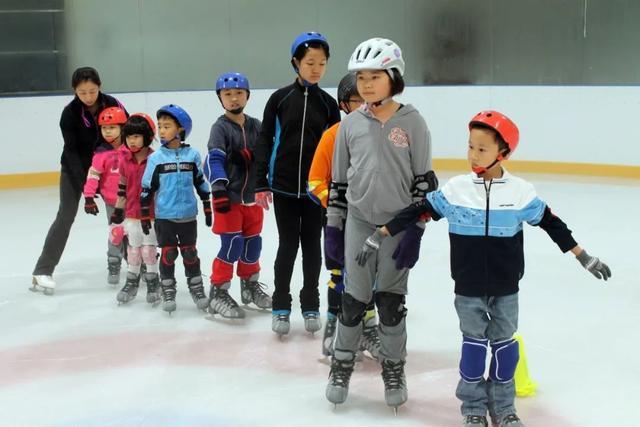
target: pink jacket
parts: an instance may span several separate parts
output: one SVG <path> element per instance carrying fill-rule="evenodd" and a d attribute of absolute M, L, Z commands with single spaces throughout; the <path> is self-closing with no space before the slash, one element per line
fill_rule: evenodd
<path fill-rule="evenodd" d="M 133 154 L 125 147 L 120 153 L 120 174 L 124 179 L 126 187 L 126 196 L 125 217 L 139 219 L 140 217 L 140 197 L 142 189 L 141 186 L 142 177 L 144 173 L 147 162 L 147 158 L 154 152 L 150 147 L 146 158 L 139 164 Z M 150 208 L 151 217 L 153 215 L 154 209 L 152 200 Z"/>
<path fill-rule="evenodd" d="M 92 164 L 89 170 L 83 192 L 85 197 L 95 197 L 98 191 L 107 205 L 115 205 L 117 198 L 119 175 L 119 149 L 114 149 L 109 143 L 103 143 L 97 148 L 92 160 Z"/>

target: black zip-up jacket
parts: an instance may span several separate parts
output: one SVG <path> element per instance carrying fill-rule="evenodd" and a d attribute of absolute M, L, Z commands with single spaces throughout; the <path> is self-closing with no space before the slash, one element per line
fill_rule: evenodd
<path fill-rule="evenodd" d="M 310 166 L 318 143 L 324 131 L 340 120 L 340 113 L 337 102 L 326 92 L 316 85 L 304 87 L 296 79 L 294 83 L 278 90 L 271 95 L 265 107 L 261 135 L 256 151 L 257 192 L 269 190 L 291 197 L 307 197 L 307 182 Z"/>
<path fill-rule="evenodd" d="M 255 162 L 250 159 L 253 158 L 260 134 L 261 125 L 260 121 L 245 114 L 244 126 L 241 126 L 224 115 L 220 116 L 212 126 L 208 143 L 208 153 L 204 167 L 204 173 L 211 184 L 212 192 L 226 189 L 231 203 L 255 203 Z M 244 160 L 241 153 L 244 149 L 249 158 Z"/>
<path fill-rule="evenodd" d="M 77 190 L 82 191 L 92 159 L 95 150 L 101 139 L 98 125 L 91 113 L 87 111 L 77 95 L 63 110 L 59 123 L 64 142 L 63 151 L 61 157 L 61 170 L 70 176 L 74 186 Z M 100 92 L 97 100 L 98 106 L 98 114 L 105 108 L 119 106 L 123 108 L 121 103 L 115 98 Z"/>

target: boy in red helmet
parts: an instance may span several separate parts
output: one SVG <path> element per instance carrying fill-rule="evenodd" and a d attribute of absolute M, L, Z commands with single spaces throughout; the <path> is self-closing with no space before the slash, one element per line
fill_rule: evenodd
<path fill-rule="evenodd" d="M 110 107 L 101 111 L 98 118 L 102 140 L 100 144 L 96 149 L 87 177 L 83 192 L 85 199 L 84 211 L 88 214 L 97 215 L 99 210 L 94 198 L 99 193 L 104 200 L 106 213 L 110 225 L 110 218 L 114 210 L 117 199 L 119 176 L 119 150 L 122 144 L 122 129 L 127 120 L 127 113 L 122 107 Z M 119 284 L 121 264 L 124 252 L 124 246 L 121 238 L 114 240 L 112 227 L 110 227 L 108 243 L 108 283 L 114 285 Z"/>
<path fill-rule="evenodd" d="M 430 214 L 434 220 L 448 218 L 451 250 L 451 270 L 455 285 L 455 305 L 463 336 L 460 366 L 461 377 L 455 394 L 462 402 L 463 427 L 488 426 L 486 411 L 499 427 L 520 427 L 524 425 L 518 418 L 514 404 L 515 388 L 513 377 L 519 356 L 517 343 L 513 336 L 517 329 L 518 315 L 518 283 L 524 272 L 523 233 L 522 226 L 525 221 L 546 231 L 563 252 L 571 251 L 583 267 L 599 279 L 607 280 L 612 275 L 609 266 L 589 254 L 576 243 L 567 227 L 536 194 L 530 183 L 507 172 L 500 164 L 511 156 L 518 145 L 519 133 L 517 126 L 507 117 L 497 111 L 483 111 L 474 116 L 469 124 L 468 160 L 473 173 L 454 177 L 439 190 L 427 194 L 424 199 L 409 206 L 368 238 L 357 256 L 358 263 L 364 266 L 369 257 L 375 261 L 377 251 L 388 235 L 395 235 L 414 222 L 420 215 Z M 492 353 L 487 380 L 485 378 L 485 363 L 488 348 Z"/>

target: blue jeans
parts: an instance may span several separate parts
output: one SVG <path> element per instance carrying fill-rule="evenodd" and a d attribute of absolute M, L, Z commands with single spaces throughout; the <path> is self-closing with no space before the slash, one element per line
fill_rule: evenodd
<path fill-rule="evenodd" d="M 518 317 L 518 293 L 510 295 L 497 297 L 468 297 L 456 295 L 454 304 L 459 318 L 461 332 L 465 336 L 477 339 L 488 339 L 490 343 L 511 339 L 517 329 Z M 485 416 L 488 409 L 491 416 L 501 419 L 508 414 L 516 412 L 514 407 L 515 391 L 515 385 L 513 379 L 505 383 L 501 383 L 483 379 L 478 382 L 470 383 L 460 379 L 456 391 L 456 397 L 462 401 L 461 412 L 463 416 L 472 415 Z"/>

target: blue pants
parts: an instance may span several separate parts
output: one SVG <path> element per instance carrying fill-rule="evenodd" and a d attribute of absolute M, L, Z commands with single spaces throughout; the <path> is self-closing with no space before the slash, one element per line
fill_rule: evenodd
<path fill-rule="evenodd" d="M 459 318 L 461 332 L 465 336 L 477 339 L 488 339 L 490 343 L 502 341 L 510 339 L 517 330 L 518 316 L 518 293 L 510 295 L 497 297 L 468 297 L 456 295 L 454 304 Z M 463 416 L 472 415 L 485 416 L 488 410 L 491 415 L 499 419 L 511 413 L 515 413 L 514 401 L 515 397 L 515 385 L 513 379 L 505 384 L 483 379 L 478 382 L 470 383 L 460 379 L 456 391 L 456 397 L 462 401 L 461 412 Z"/>

